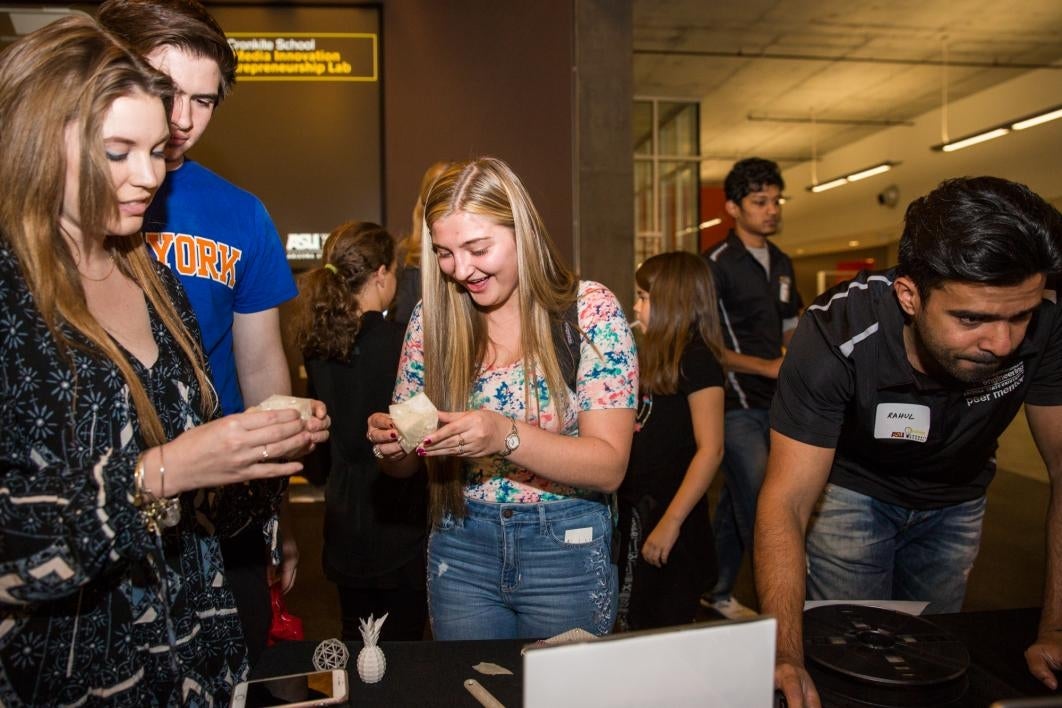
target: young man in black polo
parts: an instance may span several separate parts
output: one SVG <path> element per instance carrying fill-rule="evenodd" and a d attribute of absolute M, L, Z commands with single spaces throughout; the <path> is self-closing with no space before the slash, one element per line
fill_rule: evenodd
<path fill-rule="evenodd" d="M 1062 272 L 1062 214 L 1025 187 L 994 177 L 949 180 L 908 207 L 897 269 L 860 275 L 822 295 L 807 310 L 789 348 L 771 410 L 772 448 L 756 518 L 755 576 L 762 608 L 778 617 L 776 685 L 784 690 L 790 706 L 819 705 L 815 689 L 803 666 L 801 612 L 806 599 L 903 599 L 929 601 L 928 612 L 955 612 L 961 608 L 968 576 L 979 547 L 986 488 L 993 475 L 996 440 L 1025 403 L 1029 424 L 1052 483 L 1048 527 L 1047 581 L 1039 637 L 1026 655 L 1030 671 L 1052 689 L 1058 685 L 1050 667 L 1062 667 L 1062 452 L 1062 308 L 1044 295 L 1047 278 Z"/>
<path fill-rule="evenodd" d="M 725 451 L 722 465 L 725 483 L 713 520 L 720 576 L 714 588 L 701 599 L 702 605 L 732 619 L 756 615 L 732 597 L 733 588 L 746 550 L 751 554 L 757 497 L 763 480 L 769 448 L 769 409 L 784 348 L 795 329 L 801 306 L 790 259 L 768 239 L 779 231 L 781 220 L 781 193 L 785 186 L 776 162 L 750 157 L 736 163 L 725 179 L 726 211 L 736 222 L 726 239 L 704 254 L 714 275 L 726 349 L 724 363 L 728 373 L 725 403 Z"/>

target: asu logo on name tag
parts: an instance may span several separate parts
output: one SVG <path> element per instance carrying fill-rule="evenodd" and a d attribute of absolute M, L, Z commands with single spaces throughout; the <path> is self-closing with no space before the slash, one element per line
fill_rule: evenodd
<path fill-rule="evenodd" d="M 927 440 L 930 427 L 930 407 L 922 405 L 899 403 L 881 403 L 876 406 L 874 434 L 875 439 L 895 439 L 922 442 Z"/>

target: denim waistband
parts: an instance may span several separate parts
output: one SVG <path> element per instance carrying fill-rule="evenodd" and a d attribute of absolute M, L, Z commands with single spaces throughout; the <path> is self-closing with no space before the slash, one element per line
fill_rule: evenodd
<path fill-rule="evenodd" d="M 482 521 L 510 524 L 536 524 L 548 519 L 556 520 L 579 516 L 597 510 L 609 513 L 610 509 L 606 496 L 596 499 L 574 498 L 556 501 L 536 503 L 497 503 L 466 499 L 466 517 Z"/>

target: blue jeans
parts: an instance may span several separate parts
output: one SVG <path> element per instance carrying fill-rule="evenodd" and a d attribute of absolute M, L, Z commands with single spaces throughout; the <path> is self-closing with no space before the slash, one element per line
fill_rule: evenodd
<path fill-rule="evenodd" d="M 745 552 L 751 555 L 757 499 L 765 475 L 770 439 L 769 410 L 756 408 L 730 410 L 725 413 L 724 428 L 724 456 L 721 466 L 725 481 L 713 518 L 713 526 L 719 569 L 718 579 L 710 594 L 713 602 L 730 598 Z"/>
<path fill-rule="evenodd" d="M 978 552 L 986 497 L 933 510 L 915 510 L 889 503 L 828 483 L 812 516 L 807 537 L 807 600 L 879 600 L 886 599 L 928 601 L 927 613 L 949 613 L 961 611 L 967 580 Z"/>
<path fill-rule="evenodd" d="M 535 504 L 497 504 L 467 500 L 467 515 L 460 519 L 448 515 L 433 528 L 428 544 L 428 591 L 430 620 L 435 640 L 531 638 L 544 638 L 578 627 L 600 636 L 611 631 L 617 608 L 617 570 L 611 559 L 612 517 L 607 503 L 580 499 L 567 500 Z"/>

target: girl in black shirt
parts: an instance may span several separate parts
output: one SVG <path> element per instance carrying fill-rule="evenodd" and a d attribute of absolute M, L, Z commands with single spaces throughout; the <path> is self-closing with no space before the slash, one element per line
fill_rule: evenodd
<path fill-rule="evenodd" d="M 388 408 L 395 379 L 405 326 L 386 320 L 382 314 L 392 304 L 396 289 L 395 243 L 389 233 L 375 223 L 349 222 L 334 230 L 325 243 L 322 267 L 308 272 L 301 279 L 294 326 L 296 342 L 303 354 L 311 392 L 328 402 L 338 435 L 320 452 L 319 465 L 328 471 L 323 554 L 324 573 L 339 589 L 343 640 L 357 640 L 359 619 L 390 613 L 382 631 L 382 640 L 420 640 L 423 634 L 427 611 L 425 591 L 426 481 L 422 473 L 403 480 L 382 475 L 365 434 L 369 413 Z"/>
<path fill-rule="evenodd" d="M 705 260 L 689 252 L 670 252 L 647 259 L 636 272 L 636 301 L 634 310 L 644 335 L 639 348 L 641 391 L 634 439 L 626 477 L 620 489 L 621 530 L 627 549 L 627 572 L 622 587 L 629 593 L 623 629 L 641 629 L 687 623 L 695 618 L 699 596 L 715 582 L 716 564 L 706 493 L 723 455 L 724 375 L 721 365 L 722 345 L 712 275 Z"/>

